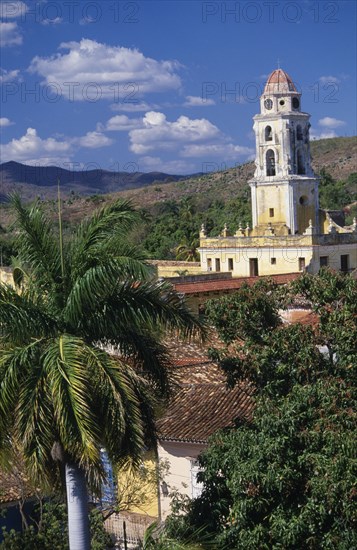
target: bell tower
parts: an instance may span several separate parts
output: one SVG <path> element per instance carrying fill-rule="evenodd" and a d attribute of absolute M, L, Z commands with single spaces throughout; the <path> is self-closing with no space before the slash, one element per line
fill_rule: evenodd
<path fill-rule="evenodd" d="M 301 234 L 308 228 L 310 219 L 315 228 L 318 224 L 318 180 L 315 176 L 311 167 L 309 135 L 310 115 L 301 111 L 301 96 L 288 74 L 281 69 L 277 69 L 269 76 L 260 100 L 260 113 L 254 117 L 254 129 L 256 137 L 256 167 L 254 178 L 250 180 L 254 234 L 264 234 L 268 225 L 275 235 Z"/>

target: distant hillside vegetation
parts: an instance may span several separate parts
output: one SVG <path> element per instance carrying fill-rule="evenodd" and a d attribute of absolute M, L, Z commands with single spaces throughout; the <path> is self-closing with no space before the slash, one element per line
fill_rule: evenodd
<path fill-rule="evenodd" d="M 0 201 L 5 199 L 7 193 L 17 191 L 27 200 L 32 200 L 37 197 L 46 200 L 57 197 L 57 182 L 60 181 L 63 196 L 76 195 L 108 194 L 108 193 L 146 186 L 156 182 L 166 183 L 181 180 L 184 176 L 171 175 L 160 172 L 143 173 L 139 172 L 115 172 L 97 169 L 79 171 L 69 170 L 54 166 L 30 166 L 11 161 L 0 165 L 0 186 L 1 192 Z"/>
<path fill-rule="evenodd" d="M 89 196 L 81 196 L 75 191 L 64 197 L 63 204 L 64 227 L 68 231 L 99 206 L 118 197 L 132 200 L 145 214 L 145 223 L 134 231 L 132 236 L 133 240 L 143 245 L 153 258 L 170 259 L 175 258 L 184 260 L 197 258 L 198 234 L 200 226 L 203 222 L 209 234 L 218 235 L 226 222 L 231 231 L 235 231 L 239 225 L 251 224 L 250 188 L 247 182 L 254 174 L 254 162 L 249 162 L 224 171 L 201 174 L 191 178 L 175 176 L 180 181 L 168 182 L 167 178 L 160 182 L 156 179 L 154 183 L 139 187 L 109 194 L 94 193 Z M 347 223 L 352 223 L 352 217 L 357 214 L 357 137 L 350 138 L 334 138 L 311 142 L 312 162 L 315 172 L 320 175 L 320 203 L 323 208 L 336 209 L 344 209 L 347 216 Z M 4 204 L 1 209 L 0 229 L 6 230 L 0 237 L 2 243 L 12 240 L 12 235 L 6 231 L 11 221 L 11 210 Z M 44 206 L 55 221 L 57 214 L 56 199 L 44 201 Z M 7 249 L 7 258 L 11 252 Z"/>
<path fill-rule="evenodd" d="M 54 166 L 29 166 L 11 161 L 0 165 L 0 202 L 9 192 L 18 191 L 25 200 L 32 200 L 39 197 L 43 200 L 52 199 L 57 196 L 57 182 L 59 178 L 63 196 L 71 196 L 116 193 L 124 192 L 126 196 L 134 196 L 139 204 L 143 188 L 148 188 L 145 194 L 145 204 L 168 199 L 178 199 L 183 195 L 205 191 L 222 183 L 222 198 L 233 197 L 239 187 L 246 184 L 247 180 L 252 177 L 254 170 L 254 162 L 249 162 L 224 171 L 205 174 L 197 174 L 192 177 L 155 172 L 146 173 L 138 172 L 112 172 L 104 170 L 72 171 Z M 357 172 L 357 137 L 343 137 L 320 140 L 311 142 L 312 165 L 318 174 L 323 167 L 335 180 L 345 180 L 351 172 Z M 184 182 L 181 186 L 175 184 L 179 181 Z"/>

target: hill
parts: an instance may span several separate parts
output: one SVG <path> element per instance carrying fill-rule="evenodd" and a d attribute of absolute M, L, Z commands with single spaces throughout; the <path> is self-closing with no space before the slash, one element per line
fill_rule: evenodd
<path fill-rule="evenodd" d="M 154 258 L 168 259 L 176 257 L 178 245 L 184 244 L 186 258 L 195 255 L 199 226 L 204 223 L 209 234 L 216 235 L 222 230 L 224 223 L 228 223 L 229 228 L 235 230 L 239 224 L 251 223 L 250 216 L 250 190 L 247 182 L 254 174 L 254 163 L 250 162 L 223 171 L 197 175 L 191 178 L 175 176 L 179 181 L 168 182 L 167 178 L 153 183 L 138 187 L 108 194 L 93 193 L 89 196 L 81 196 L 75 191 L 63 199 L 63 214 L 64 226 L 68 231 L 100 205 L 119 197 L 132 200 L 137 207 L 145 211 L 147 222 L 133 234 L 133 238 L 147 249 Z M 357 206 L 350 203 L 357 200 L 357 138 L 335 138 L 311 142 L 312 162 L 315 172 L 321 175 L 320 192 L 320 202 L 323 208 L 337 209 L 352 205 L 345 210 L 348 215 L 348 223 L 352 223 L 352 217 L 357 214 Z M 12 217 L 9 208 L 4 204 L 0 209 L 0 228 L 8 228 Z M 43 202 L 47 212 L 55 219 L 57 215 L 57 207 L 55 198 Z M 6 233 L 0 240 L 11 240 L 11 233 Z"/>
<path fill-rule="evenodd" d="M 0 165 L 0 186 L 1 191 L 0 200 L 4 200 L 7 193 L 18 191 L 26 201 L 39 197 L 43 200 L 48 200 L 57 196 L 57 182 L 60 181 L 63 196 L 78 195 L 106 194 L 149 185 L 156 181 L 164 183 L 181 180 L 184 176 L 171 175 L 160 172 L 143 173 L 139 172 L 113 172 L 99 169 L 78 171 L 65 169 L 54 166 L 30 166 L 11 161 Z"/>
<path fill-rule="evenodd" d="M 159 172 L 144 173 L 140 172 L 112 172 L 98 169 L 78 171 L 68 170 L 54 166 L 49 167 L 29 166 L 11 161 L 0 165 L 0 199 L 10 192 L 17 190 L 25 200 L 32 200 L 39 197 L 43 200 L 49 200 L 57 197 L 57 180 L 61 181 L 61 192 L 64 197 L 114 193 L 122 193 L 126 196 L 135 198 L 139 205 L 143 197 L 143 191 L 146 187 L 144 203 L 146 204 L 164 200 L 179 199 L 184 195 L 192 193 L 207 192 L 213 187 L 214 192 L 220 190 L 220 198 L 233 197 L 237 190 L 252 177 L 254 170 L 254 163 L 250 162 L 230 169 L 219 172 L 190 176 L 171 175 Z M 317 174 L 323 168 L 336 180 L 346 180 L 350 173 L 357 171 L 357 137 L 340 137 L 321 140 L 311 142 L 312 165 Z M 151 184 L 160 184 L 158 189 Z"/>
<path fill-rule="evenodd" d="M 226 170 L 197 175 L 193 178 L 187 177 L 177 182 L 168 183 L 164 185 L 154 185 L 128 190 L 112 194 L 110 198 L 120 197 L 131 199 L 140 207 L 152 207 L 158 203 L 170 201 L 179 201 L 185 198 L 199 196 L 203 206 L 218 199 L 224 202 L 234 199 L 238 196 L 243 196 L 251 194 L 247 184 L 248 180 L 253 177 L 255 167 L 252 161 Z M 357 172 L 357 136 L 325 139 L 311 142 L 312 166 L 316 173 L 320 174 L 322 170 L 331 175 L 335 181 L 346 181 L 351 173 Z M 85 199 L 81 204 L 73 203 L 68 210 L 69 217 L 76 219 L 80 214 L 81 209 L 89 213 L 95 205 L 90 205 Z M 353 192 L 357 189 L 349 189 Z"/>

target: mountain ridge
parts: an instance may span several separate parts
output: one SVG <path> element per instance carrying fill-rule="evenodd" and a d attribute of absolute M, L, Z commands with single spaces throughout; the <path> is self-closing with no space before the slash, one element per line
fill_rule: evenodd
<path fill-rule="evenodd" d="M 96 198 L 101 202 L 106 202 L 118 197 L 133 200 L 138 207 L 144 207 L 172 200 L 180 200 L 186 197 L 203 194 L 208 198 L 218 198 L 224 201 L 232 199 L 244 188 L 249 194 L 248 180 L 254 175 L 254 162 L 251 161 L 237 166 L 216 172 L 200 173 L 189 176 L 176 176 L 154 171 L 149 174 L 137 172 L 141 178 L 137 178 L 132 185 L 108 193 L 104 193 L 94 186 L 88 188 L 88 192 L 81 194 L 81 187 L 69 183 L 66 187 L 61 183 L 61 192 L 64 199 L 64 216 L 68 219 L 79 219 L 90 214 L 97 204 L 97 200 L 89 200 L 91 196 L 99 194 L 103 196 Z M 357 171 L 357 136 L 349 137 L 330 138 L 311 142 L 312 165 L 317 175 L 323 168 L 336 180 L 346 181 L 350 174 Z M 39 196 L 45 200 L 49 200 L 57 197 L 57 183 L 55 179 L 51 190 L 51 195 L 47 197 L 41 197 L 41 190 L 49 188 L 23 183 L 15 183 L 10 179 L 6 182 L 6 166 L 10 163 L 0 165 L 0 180 L 2 184 L 0 192 L 3 196 L 16 189 L 25 201 L 33 200 Z M 157 175 L 167 176 L 159 182 Z M 153 179 L 150 184 L 150 174 Z M 145 183 L 140 185 L 144 178 Z"/>
<path fill-rule="evenodd" d="M 97 168 L 90 170 L 70 170 L 56 166 L 35 166 L 19 163 L 15 161 L 8 161 L 0 165 L 0 176 L 1 194 L 4 198 L 7 193 L 17 190 L 25 200 L 30 200 L 39 196 L 43 199 L 50 199 L 55 197 L 57 193 L 57 183 L 60 182 L 62 195 L 67 196 L 74 193 L 83 195 L 104 194 L 142 187 L 156 182 L 165 183 L 182 180 L 188 177 L 156 171 L 146 173 L 138 171 L 129 172 L 119 171 L 118 172 Z"/>

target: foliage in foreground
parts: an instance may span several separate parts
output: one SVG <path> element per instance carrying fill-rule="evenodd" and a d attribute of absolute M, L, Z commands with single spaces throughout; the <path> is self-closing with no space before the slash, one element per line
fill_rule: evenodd
<path fill-rule="evenodd" d="M 0 543 L 0 550 L 68 550 L 67 513 L 65 504 L 48 501 L 44 504 L 42 508 L 36 507 L 34 513 L 35 524 L 29 525 L 21 533 L 14 530 L 8 531 L 3 527 L 3 542 Z M 90 514 L 91 544 L 91 550 L 106 550 L 114 547 L 110 535 L 104 530 L 103 516 L 99 510 L 93 509 Z"/>
<path fill-rule="evenodd" d="M 69 241 L 61 243 L 51 224 L 36 205 L 28 211 L 16 197 L 13 203 L 17 214 L 18 236 L 17 242 L 18 256 L 14 277 L 20 285 L 18 290 L 0 284 L 0 457 L 5 458 L 11 439 L 17 441 L 32 479 L 41 483 L 53 481 L 54 457 L 80 464 L 95 491 L 103 476 L 100 454 L 101 446 L 105 447 L 112 462 L 117 464 L 129 456 L 140 462 L 143 445 L 151 442 L 155 433 L 153 422 L 154 398 L 168 391 L 167 352 L 161 341 L 162 330 L 175 329 L 185 336 L 200 328 L 199 323 L 167 284 L 153 281 L 140 249 L 125 243 L 125 234 L 138 218 L 138 214 L 129 203 L 118 201 L 99 211 L 89 220 L 82 223 Z M 116 359 L 106 351 L 111 346 L 118 351 Z"/>
<path fill-rule="evenodd" d="M 256 406 L 251 423 L 217 433 L 200 459 L 204 489 L 201 497 L 192 502 L 181 529 L 193 529 L 203 526 L 216 537 L 216 548 L 247 549 L 330 549 L 349 550 L 357 547 L 357 460 L 355 443 L 357 439 L 356 407 L 357 327 L 357 282 L 350 277 L 323 270 L 318 276 L 304 275 L 287 289 L 285 297 L 273 285 L 263 293 L 262 286 L 247 288 L 234 296 L 210 302 L 207 309 L 210 318 L 228 347 L 224 352 L 215 351 L 215 357 L 219 359 L 231 385 L 246 379 L 254 383 Z M 319 318 L 316 327 L 278 323 L 276 316 L 277 307 L 297 294 L 310 301 Z"/>
<path fill-rule="evenodd" d="M 134 467 L 140 464 L 144 447 L 152 447 L 156 443 L 155 414 L 158 402 L 169 393 L 170 387 L 168 351 L 162 341 L 163 333 L 174 332 L 184 338 L 196 333 L 202 334 L 202 325 L 168 283 L 155 281 L 140 248 L 127 244 L 126 235 L 140 217 L 129 202 L 117 201 L 102 209 L 80 225 L 70 239 L 63 241 L 60 212 L 58 233 L 37 204 L 28 210 L 15 195 L 13 202 L 16 218 L 18 256 L 13 274 L 16 288 L 0 283 L 0 460 L 3 466 L 11 469 L 14 457 L 19 456 L 23 459 L 24 470 L 32 483 L 50 492 L 61 484 L 67 491 L 69 534 L 73 548 L 79 545 L 74 539 L 82 539 L 81 548 L 88 547 L 90 535 L 85 507 L 87 484 L 94 494 L 99 494 L 105 476 L 101 456 L 103 446 L 111 462 L 118 465 L 130 462 Z M 70 511 L 76 499 L 82 502 L 82 514 L 72 515 Z M 63 484 L 63 471 L 67 480 Z"/>

